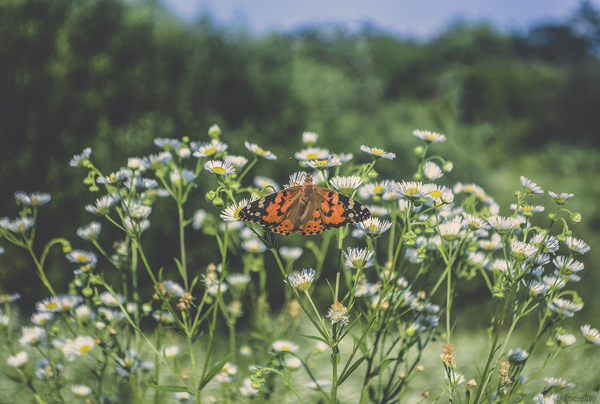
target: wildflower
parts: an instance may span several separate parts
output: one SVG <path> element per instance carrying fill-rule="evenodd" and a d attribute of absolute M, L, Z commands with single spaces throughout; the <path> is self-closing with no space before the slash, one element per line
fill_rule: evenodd
<path fill-rule="evenodd" d="M 498 234 L 503 235 L 507 233 L 519 224 L 519 219 L 510 217 L 505 217 L 494 215 L 487 219 L 488 223 L 495 229 Z"/>
<path fill-rule="evenodd" d="M 46 333 L 45 329 L 38 326 L 32 327 L 23 327 L 22 332 L 22 336 L 19 340 L 19 344 L 26 346 L 35 346 L 41 343 L 45 337 Z"/>
<path fill-rule="evenodd" d="M 334 302 L 331 306 L 326 317 L 329 318 L 332 325 L 339 322 L 343 328 L 349 323 L 349 316 L 347 315 L 348 309 L 344 305 L 339 302 Z"/>
<path fill-rule="evenodd" d="M 310 147 L 299 152 L 295 153 L 295 159 L 305 161 L 312 160 L 319 160 L 326 159 L 331 156 L 329 150 L 323 149 L 316 147 Z"/>
<path fill-rule="evenodd" d="M 425 165 L 423 172 L 428 179 L 432 181 L 434 181 L 439 178 L 443 176 L 443 172 L 441 168 L 436 164 L 430 161 L 428 161 Z"/>
<path fill-rule="evenodd" d="M 219 288 L 218 282 L 216 282 L 209 285 L 207 285 L 207 290 L 210 295 L 214 296 L 218 293 L 222 294 L 226 292 L 228 289 L 228 285 L 224 282 L 221 283 L 220 287 Z"/>
<path fill-rule="evenodd" d="M 454 369 L 455 367 L 456 369 L 456 363 L 454 358 L 452 354 L 454 347 L 452 344 L 448 344 L 443 347 L 443 352 L 440 356 L 446 367 Z"/>
<path fill-rule="evenodd" d="M 531 245 L 527 243 L 522 242 L 518 240 L 511 240 L 511 248 L 513 256 L 517 261 L 521 262 L 526 260 L 530 258 L 538 251 L 537 247 Z"/>
<path fill-rule="evenodd" d="M 121 168 L 119 171 L 112 173 L 107 176 L 102 177 L 98 177 L 96 181 L 99 184 L 113 185 L 114 186 L 119 185 L 132 176 L 132 170 L 125 168 Z"/>
<path fill-rule="evenodd" d="M 271 346 L 272 350 L 276 352 L 288 352 L 297 353 L 299 349 L 298 345 L 288 341 L 283 340 L 279 340 L 274 342 Z"/>
<path fill-rule="evenodd" d="M 374 260 L 373 258 L 374 250 L 370 250 L 367 248 L 359 249 L 361 248 L 348 248 L 344 255 L 346 259 L 346 263 L 345 264 L 347 268 L 366 268 L 370 267 L 374 265 Z"/>
<path fill-rule="evenodd" d="M 177 140 L 178 139 L 162 138 L 157 138 L 153 140 L 155 141 L 154 142 L 157 146 L 162 148 L 166 151 L 177 150 L 181 148 L 181 141 Z"/>
<path fill-rule="evenodd" d="M 56 296 L 51 296 L 53 297 L 47 298 L 36 304 L 36 309 L 40 312 L 55 312 L 60 311 L 60 298 Z"/>
<path fill-rule="evenodd" d="M 581 310 L 583 306 L 582 304 L 578 304 L 561 298 L 556 298 L 552 303 L 547 306 L 551 311 L 555 312 L 559 315 L 567 317 L 573 317 L 574 313 Z"/>
<path fill-rule="evenodd" d="M 231 174 L 235 172 L 235 167 L 230 164 L 217 160 L 209 160 L 204 165 L 204 169 L 212 173 L 219 175 L 224 175 Z"/>
<path fill-rule="evenodd" d="M 520 179 L 525 195 L 543 195 L 544 191 L 538 185 L 527 178 L 521 175 Z"/>
<path fill-rule="evenodd" d="M 356 227 L 368 235 L 369 237 L 376 238 L 380 236 L 391 227 L 391 222 L 379 219 L 371 216 L 367 219 L 361 222 L 353 223 Z"/>
<path fill-rule="evenodd" d="M 566 204 L 568 200 L 572 198 L 575 195 L 571 193 L 565 193 L 557 194 L 551 191 L 548 191 L 548 194 L 553 198 L 554 198 L 556 204 L 561 206 Z"/>
<path fill-rule="evenodd" d="M 592 329 L 590 325 L 585 325 L 580 328 L 583 335 L 586 343 L 589 343 L 595 345 L 600 345 L 600 333 L 597 329 L 593 328 Z"/>
<path fill-rule="evenodd" d="M 296 172 L 290 175 L 289 176 L 289 182 L 282 187 L 284 188 L 289 188 L 297 186 L 302 186 L 304 183 L 308 175 L 306 172 L 300 171 L 301 172 Z M 314 177 L 313 180 L 314 182 Z"/>
<path fill-rule="evenodd" d="M 556 337 L 559 346 L 563 348 L 565 348 L 575 343 L 576 341 L 576 337 L 571 334 L 566 333 L 562 334 L 557 334 Z"/>
<path fill-rule="evenodd" d="M 166 311 L 162 311 L 161 313 L 157 312 L 153 312 L 152 317 L 158 322 L 167 323 L 171 323 L 175 321 L 175 320 L 173 316 L 170 312 Z"/>
<path fill-rule="evenodd" d="M 508 357 L 509 361 L 515 364 L 520 364 L 524 362 L 528 357 L 528 353 L 520 348 L 512 348 L 508 353 Z"/>
<path fill-rule="evenodd" d="M 272 179 L 267 177 L 261 176 L 256 176 L 254 179 L 254 183 L 259 189 L 264 190 L 268 193 L 275 192 L 279 191 L 279 185 Z"/>
<path fill-rule="evenodd" d="M 351 153 L 342 153 L 338 154 L 335 154 L 340 160 L 343 163 L 350 161 L 353 157 L 353 154 Z"/>
<path fill-rule="evenodd" d="M 196 177 L 195 173 L 189 170 L 185 169 L 180 170 L 176 168 L 171 171 L 169 176 L 170 180 L 174 184 L 182 187 L 193 181 Z M 210 161 L 204 164 L 206 169 L 206 165 L 210 163 Z"/>
<path fill-rule="evenodd" d="M 81 305 L 76 307 L 74 313 L 74 317 L 79 321 L 84 322 L 88 322 L 94 318 L 95 314 L 91 311 L 89 307 L 85 305 Z"/>
<path fill-rule="evenodd" d="M 301 368 L 302 366 L 302 361 L 296 357 L 287 357 L 286 361 L 284 366 L 291 371 L 295 371 Z"/>
<path fill-rule="evenodd" d="M 181 297 L 184 295 L 185 291 L 182 286 L 175 282 L 168 280 L 166 280 L 162 282 L 162 286 L 164 287 L 164 292 L 163 294 L 167 297 Z"/>
<path fill-rule="evenodd" d="M 301 273 L 295 272 L 288 276 L 288 281 L 290 285 L 302 292 L 307 292 L 312 285 L 316 273 L 314 269 L 311 268 L 307 269 L 303 269 Z"/>
<path fill-rule="evenodd" d="M 303 249 L 299 247 L 290 247 L 282 246 L 279 250 L 280 255 L 286 260 L 297 260 L 303 253 Z"/>
<path fill-rule="evenodd" d="M 91 213 L 102 216 L 108 215 L 112 206 L 119 198 L 115 196 L 108 194 L 96 200 L 95 206 L 93 205 L 86 205 L 85 210 Z"/>
<path fill-rule="evenodd" d="M 72 387 L 71 385 L 71 390 L 76 397 L 82 398 L 88 396 L 91 392 L 91 388 L 85 385 L 73 385 Z"/>
<path fill-rule="evenodd" d="M 351 194 L 361 185 L 362 181 L 361 177 L 355 176 L 349 176 L 345 177 L 338 176 L 331 178 L 330 183 L 339 191 L 344 194 Z"/>
<path fill-rule="evenodd" d="M 538 233 L 530 240 L 530 244 L 540 248 L 542 252 L 547 253 L 555 253 L 559 248 L 559 244 L 557 238 L 553 236 L 547 235 L 544 233 Z"/>
<path fill-rule="evenodd" d="M 533 397 L 533 399 L 534 403 L 541 404 L 554 404 L 556 396 L 557 395 L 553 394 L 550 396 L 544 396 L 544 394 L 543 393 L 539 393 L 539 394 Z"/>
<path fill-rule="evenodd" d="M 28 356 L 27 352 L 23 351 L 20 352 L 13 356 L 9 356 L 7 359 L 7 364 L 12 367 L 19 368 L 24 367 L 28 362 Z"/>
<path fill-rule="evenodd" d="M 246 141 L 245 144 L 246 148 L 250 151 L 258 156 L 264 157 L 265 159 L 270 160 L 274 160 L 278 158 L 272 153 L 261 148 L 257 145 L 256 144 L 252 144 Z"/>
<path fill-rule="evenodd" d="M 67 260 L 70 262 L 82 265 L 90 265 L 95 266 L 97 262 L 97 257 L 94 253 L 81 250 L 74 250 L 66 255 Z"/>
<path fill-rule="evenodd" d="M 149 168 L 147 164 L 142 158 L 134 157 L 130 157 L 129 159 L 128 157 L 128 162 L 127 167 L 132 170 L 134 171 L 138 171 L 142 172 Z"/>
<path fill-rule="evenodd" d="M 308 161 L 305 162 L 306 165 L 312 168 L 318 169 L 322 169 L 341 165 L 342 164 L 338 156 L 333 156 L 333 157 L 316 160 L 312 160 Z"/>
<path fill-rule="evenodd" d="M 42 326 L 47 322 L 53 320 L 54 316 L 52 312 L 41 312 L 37 313 L 34 313 L 31 317 L 31 322 L 37 325 Z"/>
<path fill-rule="evenodd" d="M 44 358 L 40 358 L 42 359 L 37 360 L 34 368 L 36 377 L 42 380 L 50 380 L 56 377 L 57 373 L 58 373 L 64 370 L 64 365 L 60 364 L 51 365 L 49 361 Z"/>
<path fill-rule="evenodd" d="M 158 154 L 150 155 L 143 158 L 143 161 L 146 166 L 153 170 L 157 170 L 164 166 L 168 162 L 172 160 L 172 156 L 169 152 L 165 151 Z"/>
<path fill-rule="evenodd" d="M 467 213 L 463 213 L 463 216 L 466 221 L 469 228 L 469 229 L 474 230 L 482 230 L 480 229 L 486 230 L 491 228 L 491 227 L 485 220 L 481 218 Z"/>
<path fill-rule="evenodd" d="M 98 222 L 91 222 L 90 224 L 84 227 L 78 228 L 77 233 L 78 236 L 85 240 L 92 241 L 96 240 L 100 232 L 101 228 L 101 224 Z"/>
<path fill-rule="evenodd" d="M 28 195 L 23 191 L 19 191 L 15 193 L 15 199 L 26 205 L 31 206 L 41 206 L 45 204 L 51 200 L 51 195 L 47 193 L 39 192 L 34 192 Z"/>
<path fill-rule="evenodd" d="M 174 394 L 173 392 L 173 397 L 178 401 L 184 403 L 184 402 L 189 403 L 195 401 L 195 396 L 192 395 L 187 392 L 175 392 Z"/>
<path fill-rule="evenodd" d="M 458 386 L 460 384 L 464 383 L 466 379 L 463 375 L 453 371 L 451 373 L 450 379 L 448 379 L 448 375 L 446 372 L 445 377 L 446 379 L 451 386 L 454 387 Z"/>
<path fill-rule="evenodd" d="M 426 196 L 430 193 L 435 186 L 434 184 L 423 184 L 422 182 L 408 181 L 408 182 L 403 180 L 402 182 L 394 184 L 394 191 L 398 193 L 406 198 L 411 200 L 415 200 Z"/>
<path fill-rule="evenodd" d="M 569 249 L 573 252 L 579 254 L 583 254 L 589 251 L 590 249 L 589 245 L 585 242 L 582 240 L 569 236 L 566 240 L 566 244 Z"/>
<path fill-rule="evenodd" d="M 242 168 L 246 165 L 248 161 L 249 160 L 242 156 L 229 155 L 225 155 L 224 157 L 223 155 L 223 161 L 227 164 L 234 166 L 236 170 L 240 170 Z"/>
<path fill-rule="evenodd" d="M 21 297 L 19 293 L 16 293 L 12 294 L 0 294 L 0 303 L 9 303 L 14 301 L 20 298 Z"/>
<path fill-rule="evenodd" d="M 314 132 L 303 132 L 302 135 L 302 142 L 308 146 L 310 147 L 316 142 L 318 138 L 318 134 Z"/>
<path fill-rule="evenodd" d="M 176 346 L 169 346 L 164 348 L 163 351 L 165 357 L 170 360 L 174 360 L 175 358 L 179 353 L 179 347 L 175 345 Z"/>
<path fill-rule="evenodd" d="M 545 282 L 533 281 L 529 284 L 528 289 L 529 287 L 529 293 L 531 297 L 535 297 L 546 294 L 546 293 L 550 291 L 551 288 L 552 287 Z"/>
<path fill-rule="evenodd" d="M 70 310 L 79 304 L 84 300 L 81 296 L 73 295 L 61 295 L 59 296 L 58 297 L 58 303 L 60 311 L 61 311 L 65 312 Z"/>
<path fill-rule="evenodd" d="M 67 342 L 63 348 L 63 352 L 66 358 L 70 361 L 74 360 L 75 357 L 84 355 L 90 352 L 94 348 L 95 344 L 94 338 L 87 336 L 79 336 L 73 341 Z"/>
<path fill-rule="evenodd" d="M 135 177 L 126 181 L 124 184 L 126 188 L 135 190 L 137 192 L 142 192 L 145 190 L 149 190 L 154 189 L 158 187 L 158 183 L 156 180 L 152 179 Z M 168 191 L 164 190 L 157 190 L 157 194 L 160 196 L 164 196 L 161 194 L 166 191 L 168 196 Z"/>
<path fill-rule="evenodd" d="M 442 238 L 447 242 L 451 242 L 457 239 L 462 230 L 462 223 L 459 221 L 452 221 L 454 222 L 443 223 L 439 225 L 439 233 Z"/>
<path fill-rule="evenodd" d="M 317 391 L 322 389 L 326 387 L 331 384 L 331 382 L 327 380 L 316 380 L 305 384 L 305 388 Z"/>
<path fill-rule="evenodd" d="M 390 160 L 392 160 L 396 158 L 396 157 L 395 153 L 387 152 L 381 149 L 372 147 L 369 147 L 365 145 L 360 146 L 360 150 L 367 153 L 372 155 L 374 159 L 384 158 Z"/>
<path fill-rule="evenodd" d="M 33 218 L 27 217 L 21 217 L 15 219 L 11 221 L 7 221 L 1 224 L 0 225 L 4 228 L 14 233 L 24 233 L 31 228 L 34 224 Z"/>
<path fill-rule="evenodd" d="M 467 386 L 472 392 L 475 388 L 476 390 L 477 385 L 476 380 L 473 378 L 467 382 Z"/>
<path fill-rule="evenodd" d="M 88 147 L 88 148 L 84 149 L 82 153 L 78 155 L 75 155 L 71 160 L 69 164 L 73 167 L 81 166 L 85 166 L 88 161 L 89 163 L 89 156 L 91 155 L 92 149 Z"/>
<path fill-rule="evenodd" d="M 362 199 L 368 199 L 373 196 L 381 197 L 387 193 L 393 191 L 395 183 L 389 180 L 385 180 L 379 182 L 366 184 L 360 187 L 358 191 Z"/>
<path fill-rule="evenodd" d="M 424 130 L 414 130 L 412 134 L 419 138 L 426 141 L 427 143 L 431 143 L 444 142 L 446 139 L 445 135 L 439 134 L 437 133 Z"/>
<path fill-rule="evenodd" d="M 567 388 L 571 388 L 575 386 L 574 383 L 566 382 L 568 381 L 558 378 L 544 378 L 545 381 L 553 387 L 557 387 L 560 389 Z"/>
<path fill-rule="evenodd" d="M 119 303 L 123 304 L 125 302 L 125 298 L 122 296 L 118 294 L 113 295 L 113 294 L 107 291 L 106 291 L 99 295 L 99 297 L 103 303 L 108 307 L 114 308 L 119 306 Z"/>
<path fill-rule="evenodd" d="M 193 143 L 192 148 L 196 150 L 193 152 L 193 156 L 198 158 L 202 158 L 212 156 L 219 153 L 226 151 L 228 147 L 226 144 L 215 141 L 215 142 L 200 144 Z"/>

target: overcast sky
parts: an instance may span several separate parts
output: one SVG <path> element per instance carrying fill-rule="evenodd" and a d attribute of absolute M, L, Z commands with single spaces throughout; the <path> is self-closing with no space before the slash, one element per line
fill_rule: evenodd
<path fill-rule="evenodd" d="M 460 19 L 472 22 L 489 21 L 499 29 L 523 31 L 534 25 L 546 22 L 563 22 L 578 8 L 579 0 L 387 0 L 305 0 L 301 1 L 283 0 L 161 0 L 178 15 L 186 19 L 191 19 L 203 12 L 208 12 L 218 24 L 227 26 L 242 23 L 255 33 L 259 35 L 275 30 L 287 32 L 308 25 L 343 24 L 350 27 L 368 23 L 392 33 L 424 39 L 433 35 L 444 29 L 453 20 Z M 591 0 L 595 7 L 600 9 L 600 0 Z"/>

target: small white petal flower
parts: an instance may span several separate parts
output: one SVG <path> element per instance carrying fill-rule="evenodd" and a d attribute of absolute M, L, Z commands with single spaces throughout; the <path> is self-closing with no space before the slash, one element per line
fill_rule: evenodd
<path fill-rule="evenodd" d="M 217 160 L 209 160 L 204 165 L 204 169 L 212 173 L 219 175 L 224 175 L 231 174 L 235 172 L 235 168 L 230 164 Z"/>
<path fill-rule="evenodd" d="M 245 144 L 246 148 L 250 151 L 258 156 L 264 157 L 265 159 L 270 160 L 274 160 L 278 158 L 272 153 L 261 148 L 257 145 L 256 144 L 252 144 L 246 141 Z"/>
<path fill-rule="evenodd" d="M 339 176 L 331 178 L 330 183 L 339 191 L 344 194 L 350 194 L 359 187 L 362 183 L 362 179 L 357 176 L 349 176 L 345 177 Z"/>
<path fill-rule="evenodd" d="M 77 231 L 77 235 L 83 239 L 89 241 L 95 241 L 97 238 L 101 230 L 101 224 L 98 222 L 92 222 L 84 227 L 80 227 Z"/>
<path fill-rule="evenodd" d="M 435 185 L 433 184 L 423 184 L 422 182 L 408 181 L 403 181 L 395 184 L 394 190 L 401 195 L 409 199 L 415 200 L 426 196 L 434 189 Z"/>
<path fill-rule="evenodd" d="M 117 293 L 114 297 L 110 292 L 107 291 L 102 293 L 99 297 L 106 306 L 112 308 L 119 307 L 119 303 L 123 304 L 125 302 L 125 298 Z"/>
<path fill-rule="evenodd" d="M 550 310 L 562 316 L 569 317 L 573 317 L 574 313 L 582 309 L 583 305 L 572 302 L 561 298 L 556 298 L 558 299 L 554 299 L 553 303 L 549 304 L 548 307 Z"/>
<path fill-rule="evenodd" d="M 374 265 L 374 260 L 373 258 L 374 250 L 370 250 L 367 248 L 349 248 L 345 251 L 343 253 L 346 259 L 346 263 L 345 264 L 347 268 L 366 268 L 370 267 Z"/>
<path fill-rule="evenodd" d="M 198 230 L 202 228 L 202 225 L 207 216 L 207 212 L 203 209 L 199 209 L 194 213 L 192 225 L 195 230 Z"/>
<path fill-rule="evenodd" d="M 585 325 L 580 328 L 586 342 L 595 345 L 600 345 L 600 333 L 597 329 L 593 328 L 592 329 L 590 325 Z"/>
<path fill-rule="evenodd" d="M 84 355 L 90 352 L 94 348 L 95 344 L 94 338 L 87 336 L 79 336 L 73 341 L 67 342 L 63 348 L 63 352 L 66 358 L 71 361 L 75 359 L 75 357 Z"/>
<path fill-rule="evenodd" d="M 155 140 L 154 138 L 154 143 L 159 147 L 163 148 L 165 151 L 178 150 L 181 148 L 181 141 L 180 141 L 176 139 L 166 138 L 156 138 Z"/>
<path fill-rule="evenodd" d="M 361 222 L 355 223 L 354 224 L 356 227 L 365 233 L 370 237 L 376 238 L 380 236 L 391 227 L 391 222 L 379 219 L 375 217 L 371 216 L 371 217 Z"/>
<path fill-rule="evenodd" d="M 196 144 L 192 145 L 192 149 L 194 149 L 193 156 L 199 158 L 208 157 L 226 151 L 228 147 L 226 144 L 218 142 L 209 142 L 211 143 Z"/>
<path fill-rule="evenodd" d="M 28 362 L 28 356 L 27 352 L 23 351 L 20 352 L 13 356 L 9 356 L 7 359 L 7 364 L 12 367 L 19 368 L 24 367 Z"/>
<path fill-rule="evenodd" d="M 37 326 L 32 327 L 23 327 L 22 332 L 22 336 L 19 340 L 19 343 L 24 346 L 35 346 L 40 344 L 46 336 L 46 332 L 44 328 Z"/>
<path fill-rule="evenodd" d="M 271 349 L 276 352 L 288 352 L 297 353 L 299 349 L 298 345 L 288 341 L 282 340 L 277 340 L 272 344 Z"/>
<path fill-rule="evenodd" d="M 248 161 L 249 160 L 242 156 L 228 155 L 222 157 L 224 162 L 234 166 L 236 169 L 236 171 L 241 169 L 242 168 L 246 165 Z"/>
<path fill-rule="evenodd" d="M 316 380 L 305 384 L 305 388 L 312 390 L 318 391 L 330 385 L 332 381 L 326 380 Z"/>
<path fill-rule="evenodd" d="M 395 159 L 396 157 L 395 153 L 387 152 L 381 149 L 373 147 L 369 147 L 365 145 L 360 146 L 360 150 L 367 153 L 372 155 L 375 159 L 383 158 L 391 160 Z"/>
<path fill-rule="evenodd" d="M 89 156 L 91 155 L 92 149 L 88 147 L 88 148 L 84 149 L 82 153 L 78 155 L 75 155 L 71 160 L 69 164 L 73 167 L 82 166 L 86 164 L 89 160 Z"/>
<path fill-rule="evenodd" d="M 488 218 L 487 220 L 494 230 L 495 230 L 501 235 L 505 234 L 515 227 L 520 223 L 519 219 L 510 217 L 504 217 L 495 215 Z"/>
<path fill-rule="evenodd" d="M 429 143 L 431 143 L 444 142 L 446 139 L 445 135 L 439 134 L 437 133 L 424 130 L 413 130 L 413 135 Z"/>
<path fill-rule="evenodd" d="M 569 346 L 575 343 L 576 342 L 576 338 L 575 336 L 571 334 L 566 333 L 564 334 L 558 334 L 557 333 L 556 338 L 560 346 L 564 348 Z"/>
<path fill-rule="evenodd" d="M 575 386 L 573 383 L 570 383 L 565 380 L 558 378 L 544 378 L 544 380 L 552 386 L 554 387 L 563 388 L 571 388 Z"/>
<path fill-rule="evenodd" d="M 303 269 L 302 272 L 294 272 L 288 276 L 288 281 L 290 285 L 299 290 L 303 292 L 307 292 L 311 287 L 315 277 L 316 273 L 314 269 L 310 268 L 311 269 Z"/>
<path fill-rule="evenodd" d="M 555 199 L 556 204 L 561 205 L 561 206 L 566 204 L 568 200 L 572 198 L 575 195 L 571 193 L 565 193 L 557 194 L 551 191 L 548 191 L 549 196 L 550 196 Z"/>
<path fill-rule="evenodd" d="M 428 161 L 425 165 L 423 172 L 428 179 L 432 181 L 433 181 L 442 177 L 443 176 L 443 172 L 441 168 L 436 164 L 430 161 Z"/>
<path fill-rule="evenodd" d="M 330 167 L 338 166 L 342 164 L 338 156 L 334 156 L 332 157 L 318 160 L 314 160 L 306 161 L 305 164 L 310 167 L 313 168 L 318 169 L 322 169 Z"/>
<path fill-rule="evenodd" d="M 302 255 L 303 251 L 303 249 L 299 247 L 290 247 L 282 246 L 284 247 L 280 247 L 279 252 L 284 259 L 287 260 L 296 260 Z"/>
<path fill-rule="evenodd" d="M 88 386 L 84 385 L 74 385 L 70 388 L 76 397 L 80 397 L 80 398 L 88 396 L 91 392 L 91 390 Z"/>
<path fill-rule="evenodd" d="M 323 149 L 316 147 L 309 147 L 311 148 L 304 149 L 299 152 L 295 152 L 295 158 L 302 161 L 315 160 L 328 159 L 326 158 L 331 157 L 331 153 L 327 149 Z"/>
<path fill-rule="evenodd" d="M 520 364 L 524 362 L 528 357 L 528 353 L 524 350 L 520 348 L 512 348 L 508 353 L 508 358 L 511 363 L 516 364 Z"/>
<path fill-rule="evenodd" d="M 523 189 L 526 195 L 543 195 L 544 192 L 542 188 L 538 186 L 538 185 L 527 178 L 521 175 L 520 179 Z"/>
<path fill-rule="evenodd" d="M 302 135 L 302 142 L 308 146 L 312 146 L 316 142 L 318 138 L 318 134 L 314 132 L 303 132 Z"/>
<path fill-rule="evenodd" d="M 566 240 L 566 244 L 569 249 L 573 252 L 579 254 L 583 254 L 589 251 L 590 249 L 589 245 L 585 242 L 582 240 L 569 236 Z"/>
<path fill-rule="evenodd" d="M 174 360 L 175 358 L 179 353 L 179 347 L 175 345 L 173 346 L 169 346 L 164 348 L 163 352 L 165 357 L 170 360 Z"/>
<path fill-rule="evenodd" d="M 519 240 L 511 240 L 511 248 L 513 256 L 517 261 L 521 262 L 526 260 L 532 257 L 538 250 L 538 248 L 527 243 L 525 243 Z"/>

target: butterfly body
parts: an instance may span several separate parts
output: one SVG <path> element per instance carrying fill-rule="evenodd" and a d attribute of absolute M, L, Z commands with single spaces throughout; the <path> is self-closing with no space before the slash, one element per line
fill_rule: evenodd
<path fill-rule="evenodd" d="M 316 235 L 328 229 L 341 227 L 348 224 L 362 221 L 370 218 L 370 211 L 363 205 L 347 196 L 324 187 L 314 186 L 311 177 L 307 175 L 303 185 L 293 186 L 267 196 L 249 204 L 242 208 L 238 215 L 240 220 L 254 222 L 270 228 L 276 233 L 287 235 L 297 232 L 303 235 Z"/>

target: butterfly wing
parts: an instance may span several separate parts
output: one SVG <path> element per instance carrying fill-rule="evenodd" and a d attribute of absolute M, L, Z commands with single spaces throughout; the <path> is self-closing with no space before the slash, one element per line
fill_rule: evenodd
<path fill-rule="evenodd" d="M 323 187 L 314 187 L 314 192 L 312 195 L 312 200 L 308 207 L 309 213 L 312 212 L 307 219 L 300 224 L 297 231 L 303 235 L 316 235 L 323 231 L 334 228 L 338 228 L 346 225 L 352 223 L 364 221 L 371 216 L 369 210 L 363 205 L 351 198 L 343 194 L 328 189 Z"/>
<path fill-rule="evenodd" d="M 289 218 L 293 202 L 297 199 L 302 188 L 301 186 L 295 186 L 266 196 L 243 207 L 238 214 L 239 219 L 245 221 L 258 223 L 263 226 L 270 227 L 274 232 L 286 235 L 290 235 L 296 230 L 293 221 Z"/>

